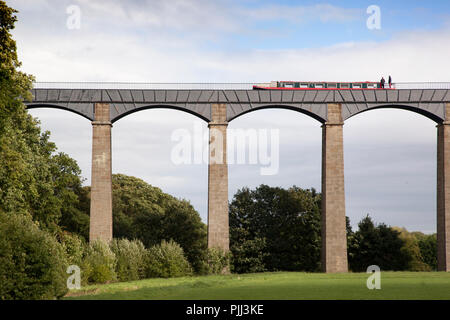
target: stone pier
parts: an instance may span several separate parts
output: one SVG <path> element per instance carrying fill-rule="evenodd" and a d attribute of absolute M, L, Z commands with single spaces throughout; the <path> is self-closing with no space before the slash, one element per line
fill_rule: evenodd
<path fill-rule="evenodd" d="M 89 241 L 100 239 L 108 242 L 112 239 L 112 179 L 111 156 L 111 135 L 110 108 L 109 104 L 105 103 L 95 103 L 94 107 L 95 120 L 91 122 L 93 127 L 92 148 L 91 205 L 90 208 L 90 230 Z"/>
<path fill-rule="evenodd" d="M 227 145 L 226 141 L 227 135 L 226 104 L 211 104 L 211 116 L 212 120 L 209 124 L 209 153 L 208 176 L 208 248 L 218 248 L 229 251 L 229 221 L 228 198 L 228 178 L 227 155 L 226 151 Z"/>
<path fill-rule="evenodd" d="M 450 271 L 450 103 L 446 103 L 445 120 L 437 126 L 437 257 L 438 271 Z"/>
<path fill-rule="evenodd" d="M 345 202 L 344 177 L 343 127 L 343 124 L 340 104 L 328 104 L 328 118 L 322 127 L 322 216 L 321 220 L 322 228 L 322 268 L 325 273 L 348 272 L 346 229 Z"/>

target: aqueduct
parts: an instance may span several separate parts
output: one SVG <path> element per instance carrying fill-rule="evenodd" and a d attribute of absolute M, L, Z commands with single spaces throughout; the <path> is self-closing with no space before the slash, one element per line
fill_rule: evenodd
<path fill-rule="evenodd" d="M 348 272 L 346 234 L 344 177 L 343 126 L 345 120 L 359 113 L 372 109 L 387 107 L 405 109 L 424 115 L 437 123 L 437 225 L 438 271 L 450 271 L 450 89 L 340 90 L 291 90 L 201 89 L 74 89 L 42 84 L 33 88 L 33 100 L 26 103 L 27 108 L 50 107 L 72 111 L 90 120 L 93 128 L 90 239 L 103 239 L 108 241 L 112 239 L 112 183 L 111 160 L 111 129 L 114 122 L 131 113 L 150 108 L 172 108 L 190 113 L 206 121 L 210 130 L 218 130 L 226 140 L 226 132 L 228 123 L 242 114 L 263 108 L 288 108 L 308 115 L 322 123 L 322 264 L 325 272 Z M 222 163 L 215 163 L 210 149 L 208 172 L 208 246 L 229 250 L 228 199 L 228 169 L 225 151 Z"/>

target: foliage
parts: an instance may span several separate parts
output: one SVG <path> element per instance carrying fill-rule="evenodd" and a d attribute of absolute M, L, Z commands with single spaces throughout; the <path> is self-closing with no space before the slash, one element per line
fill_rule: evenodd
<path fill-rule="evenodd" d="M 253 239 L 244 239 L 241 243 L 236 243 L 233 247 L 233 254 L 231 260 L 231 271 L 234 273 L 248 273 L 265 272 L 266 270 L 264 263 L 264 259 L 266 258 L 268 254 L 266 251 L 266 240 L 263 238 L 259 238 L 257 237 Z M 239 233 L 239 230 L 234 231 Z"/>
<path fill-rule="evenodd" d="M 72 233 L 78 234 L 87 241 L 89 236 L 89 211 L 90 201 L 86 187 L 82 187 L 81 171 L 74 159 L 70 158 L 67 154 L 60 153 L 52 156 L 52 173 L 54 188 L 54 196 L 58 197 L 61 201 L 61 217 L 58 224 L 63 229 Z"/>
<path fill-rule="evenodd" d="M 63 248 L 56 240 L 56 239 L 44 231 L 40 230 L 36 223 L 32 221 L 30 215 L 12 214 L 0 213 L 0 300 L 7 299 L 49 299 L 60 298 L 67 292 L 66 283 L 66 269 L 68 265 Z"/>
<path fill-rule="evenodd" d="M 107 243 L 100 240 L 97 240 L 92 242 L 87 246 L 81 267 L 82 273 L 82 279 L 83 283 L 106 283 L 117 280 L 115 271 L 116 265 L 116 256 Z"/>
<path fill-rule="evenodd" d="M 111 249 L 114 253 L 116 257 L 116 269 L 117 279 L 120 281 L 128 281 L 137 280 L 145 278 L 146 266 L 146 260 L 148 256 L 148 252 L 140 240 L 135 240 L 131 241 L 127 239 L 114 239 L 110 244 Z"/>
<path fill-rule="evenodd" d="M 5 123 L 10 119 L 18 115 L 23 117 L 24 111 L 24 107 L 21 101 L 24 98 L 30 100 L 31 98 L 30 90 L 32 87 L 33 78 L 17 70 L 21 65 L 18 59 L 16 43 L 13 39 L 11 33 L 17 19 L 16 15 L 17 11 L 7 6 L 4 1 L 0 1 L 0 136 L 4 134 Z"/>
<path fill-rule="evenodd" d="M 199 215 L 188 201 L 177 199 L 148 184 L 140 179 L 116 173 L 113 177 L 113 230 L 115 237 L 140 240 L 148 248 L 161 243 L 162 240 L 172 240 L 178 243 L 183 249 L 188 260 L 197 273 L 201 269 L 203 253 L 206 248 L 206 228 Z"/>
<path fill-rule="evenodd" d="M 81 187 L 80 170 L 74 160 L 62 153 L 55 155 L 56 147 L 49 139 L 49 132 L 41 132 L 39 122 L 27 113 L 23 100 L 30 100 L 33 77 L 25 74 L 18 70 L 21 64 L 18 60 L 16 44 L 11 36 L 11 32 L 17 19 L 15 15 L 16 11 L 8 7 L 4 1 L 0 1 L 0 208 L 6 213 L 31 214 L 34 220 L 39 222 L 40 227 L 54 234 L 61 230 L 59 225 L 62 213 L 73 211 L 77 204 L 76 189 Z"/>
<path fill-rule="evenodd" d="M 288 190 L 261 185 L 254 190 L 243 188 L 236 193 L 230 206 L 230 248 L 233 255 L 233 263 L 232 270 L 239 272 L 250 272 L 262 270 L 275 271 L 280 270 L 295 271 L 317 271 L 320 267 L 320 251 L 321 247 L 320 232 L 320 196 L 314 189 L 306 190 L 294 186 Z"/>
<path fill-rule="evenodd" d="M 359 230 L 352 235 L 348 244 L 348 249 L 349 267 L 352 271 L 357 272 L 366 271 L 368 266 L 373 265 L 378 265 L 383 270 L 399 271 L 408 269 L 412 259 L 407 250 L 404 249 L 405 241 L 400 237 L 400 233 L 392 228 L 384 224 L 375 225 L 371 218 L 368 215 L 358 223 Z"/>
<path fill-rule="evenodd" d="M 161 244 L 153 246 L 149 250 L 147 265 L 147 277 L 158 277 L 165 278 L 185 276 L 192 274 L 192 269 L 188 261 L 184 255 L 183 248 L 172 240 L 168 241 L 163 240 Z"/>
<path fill-rule="evenodd" d="M 427 235 L 420 233 L 414 233 L 418 240 L 418 244 L 423 262 L 427 264 L 431 270 L 437 270 L 437 241 L 436 234 Z"/>
<path fill-rule="evenodd" d="M 416 234 L 408 232 L 405 228 L 392 227 L 393 229 L 399 232 L 399 237 L 404 241 L 404 245 L 402 249 L 410 258 L 408 269 L 410 271 L 431 271 L 431 267 L 425 263 L 423 259 L 421 249 L 420 251 L 419 241 Z"/>
<path fill-rule="evenodd" d="M 204 264 L 203 273 L 206 274 L 219 274 L 228 273 L 230 268 L 230 264 L 231 254 L 230 252 L 226 252 L 221 249 L 217 248 L 208 248 L 205 252 Z"/>
<path fill-rule="evenodd" d="M 61 232 L 59 235 L 59 240 L 63 247 L 65 251 L 69 265 L 75 265 L 80 266 L 82 265 L 83 257 L 87 245 L 83 238 L 82 238 L 76 234 L 72 234 L 67 232 Z"/>

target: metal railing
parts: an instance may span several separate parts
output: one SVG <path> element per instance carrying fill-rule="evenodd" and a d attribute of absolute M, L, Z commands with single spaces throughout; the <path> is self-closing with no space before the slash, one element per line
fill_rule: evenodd
<path fill-rule="evenodd" d="M 256 83 L 140 83 L 128 82 L 130 83 L 122 82 L 35 82 L 33 87 L 36 89 L 136 89 L 141 90 L 148 89 L 181 90 L 241 90 L 251 90 Z M 266 86 L 268 83 L 264 83 Z"/>
<path fill-rule="evenodd" d="M 254 85 L 263 86 L 270 86 L 270 82 L 264 83 L 152 83 L 122 82 L 35 82 L 33 86 L 36 89 L 135 89 L 142 90 L 146 89 L 179 90 L 251 90 Z M 392 88 L 399 89 L 450 89 L 450 82 L 398 82 L 393 84 Z M 386 82 L 385 88 L 389 88 L 389 86 Z"/>
<path fill-rule="evenodd" d="M 450 82 L 400 82 L 398 83 L 393 83 L 395 89 L 450 89 Z M 388 84 L 385 85 L 388 86 Z"/>

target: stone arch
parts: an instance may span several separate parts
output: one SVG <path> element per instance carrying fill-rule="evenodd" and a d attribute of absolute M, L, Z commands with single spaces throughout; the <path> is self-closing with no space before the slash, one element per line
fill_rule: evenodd
<path fill-rule="evenodd" d="M 398 103 L 392 104 L 393 103 L 389 104 L 342 104 L 342 116 L 344 121 L 356 115 L 370 110 L 383 109 L 399 109 L 414 112 L 426 117 L 431 120 L 437 123 L 442 123 L 445 119 L 445 105 L 442 103 L 430 104 L 417 104 L 415 105 Z"/>
<path fill-rule="evenodd" d="M 327 104 L 274 104 L 254 105 L 254 104 L 245 107 L 241 105 L 240 107 L 232 105 L 228 105 L 227 112 L 227 121 L 230 122 L 235 119 L 245 114 L 255 111 L 265 109 L 285 109 L 294 111 L 302 113 L 322 123 L 327 122 Z M 237 109 L 243 109 L 240 111 L 234 111 Z"/>
<path fill-rule="evenodd" d="M 211 122 L 211 111 L 210 104 L 197 104 L 193 105 L 177 104 L 144 104 L 140 105 L 134 104 L 130 107 L 120 104 L 111 103 L 111 122 L 113 123 L 130 114 L 144 110 L 160 108 L 171 109 L 186 112 L 195 116 L 207 122 Z"/>
<path fill-rule="evenodd" d="M 27 103 L 26 106 L 27 109 L 46 108 L 50 108 L 59 109 L 71 112 L 81 116 L 91 121 L 95 120 L 94 119 L 94 108 L 92 103 L 84 104 L 78 104 L 75 106 L 71 106 L 52 103 Z"/>

